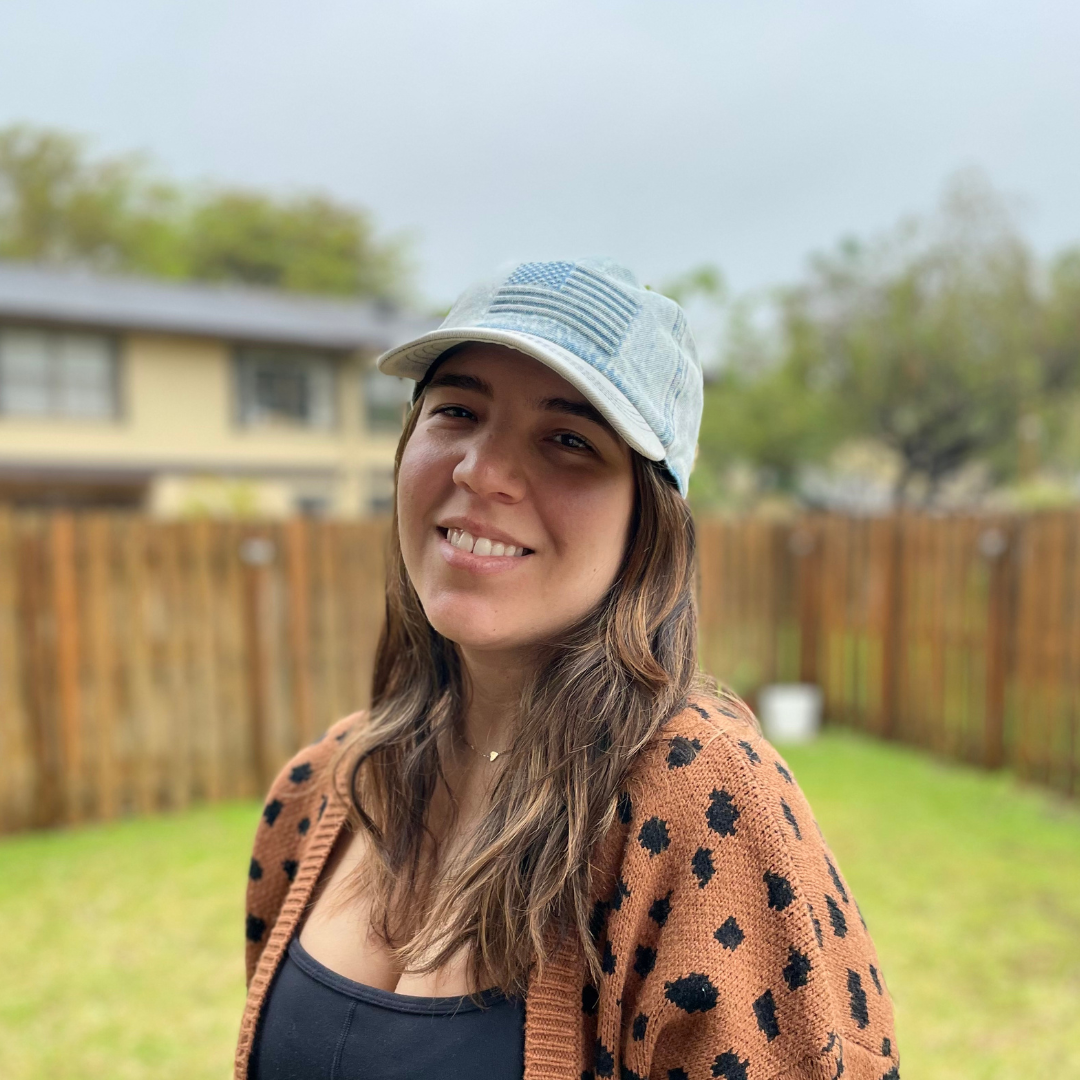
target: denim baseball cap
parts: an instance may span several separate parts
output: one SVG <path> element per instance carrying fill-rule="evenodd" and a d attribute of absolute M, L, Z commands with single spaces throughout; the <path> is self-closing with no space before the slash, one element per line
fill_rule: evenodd
<path fill-rule="evenodd" d="M 415 400 L 425 373 L 441 354 L 457 344 L 469 342 L 494 343 L 516 349 L 547 365 L 574 386 L 593 404 L 630 446 L 647 458 L 663 463 L 684 498 L 699 434 L 703 400 L 702 369 L 683 309 L 674 301 L 641 285 L 629 270 L 609 258 L 591 257 L 574 261 L 522 262 L 469 287 L 458 299 L 439 328 L 382 354 L 376 364 L 383 373 L 417 380 Z"/>

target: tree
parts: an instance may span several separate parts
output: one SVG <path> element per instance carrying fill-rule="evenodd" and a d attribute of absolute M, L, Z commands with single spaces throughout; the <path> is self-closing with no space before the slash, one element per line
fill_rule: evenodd
<path fill-rule="evenodd" d="M 684 306 L 696 299 L 704 299 L 717 306 L 722 306 L 728 298 L 727 284 L 721 271 L 714 263 L 703 263 L 666 283 L 660 291 L 666 296 Z"/>
<path fill-rule="evenodd" d="M 174 276 L 182 272 L 177 215 L 178 194 L 172 186 L 148 179 L 142 159 L 132 156 L 89 163 L 85 157 L 85 140 L 69 134 L 17 125 L 0 130 L 0 257 L 53 263 L 86 265 L 105 270 L 133 270 Z"/>
<path fill-rule="evenodd" d="M 976 456 L 987 459 L 1000 477 L 1015 471 L 1015 442 L 1022 416 L 1037 409 L 1043 386 L 1043 366 L 1035 347 L 1039 315 L 1033 261 L 992 192 L 975 177 L 962 177 L 949 189 L 938 217 L 900 231 L 875 250 L 851 244 L 833 258 L 819 260 L 809 287 L 789 298 L 789 319 L 813 324 L 806 338 L 815 354 L 806 358 L 844 401 L 853 428 L 880 440 L 899 454 L 903 465 L 896 487 L 897 498 L 904 498 L 914 477 L 923 479 L 924 502 L 932 500 L 942 481 Z"/>
<path fill-rule="evenodd" d="M 379 243 L 367 214 L 315 194 L 281 201 L 257 192 L 231 190 L 213 194 L 196 207 L 190 219 L 186 237 L 188 262 L 191 276 L 202 280 L 246 282 L 305 292 L 348 295 L 393 296 L 406 275 L 400 243 Z"/>
<path fill-rule="evenodd" d="M 1038 433 L 1048 445 L 1036 447 L 1051 464 L 1064 472 L 1080 471 L 1080 245 L 1061 252 L 1050 265 L 1048 295 L 1041 326 L 1040 350 L 1045 359 L 1044 382 L 1047 393 L 1041 418 L 1044 424 Z"/>
<path fill-rule="evenodd" d="M 772 308 L 773 332 L 757 350 L 754 365 L 735 363 L 714 394 L 713 414 L 704 426 L 703 455 L 728 461 L 739 451 L 750 461 L 775 471 L 783 485 L 796 485 L 799 465 L 821 459 L 840 443 L 854 437 L 874 439 L 893 450 L 902 464 L 894 491 L 897 500 L 933 501 L 943 481 L 974 460 L 984 461 L 999 480 L 1014 476 L 1021 466 L 1020 437 L 1052 404 L 1052 394 L 1080 382 L 1080 261 L 1061 259 L 1046 289 L 1037 266 L 998 196 L 978 176 L 969 174 L 952 181 L 935 216 L 907 222 L 873 242 L 845 241 L 833 252 L 813 259 L 805 281 L 776 293 Z"/>
<path fill-rule="evenodd" d="M 1044 384 L 1047 390 L 1053 393 L 1069 392 L 1080 388 L 1080 264 L 1080 246 L 1074 246 L 1059 254 L 1052 262 L 1049 274 L 1049 294 L 1045 305 L 1040 346 L 1045 361 Z"/>
<path fill-rule="evenodd" d="M 738 464 L 752 467 L 757 489 L 795 493 L 801 468 L 808 462 L 819 460 L 835 445 L 846 419 L 840 412 L 835 395 L 813 383 L 806 365 L 784 361 L 777 355 L 781 347 L 770 328 L 755 325 L 755 307 L 752 301 L 739 301 L 728 312 L 723 362 L 718 373 L 706 381 L 699 450 L 704 468 L 698 475 L 698 491 L 705 485 L 705 473 L 719 474 Z"/>
<path fill-rule="evenodd" d="M 144 159 L 134 156 L 89 160 L 84 139 L 66 133 L 18 125 L 0 130 L 0 257 L 176 278 L 248 283 L 298 291 L 395 299 L 406 294 L 411 273 L 402 241 L 378 239 L 368 213 L 321 194 L 276 198 L 260 192 L 240 189 L 187 190 L 152 176 Z"/>

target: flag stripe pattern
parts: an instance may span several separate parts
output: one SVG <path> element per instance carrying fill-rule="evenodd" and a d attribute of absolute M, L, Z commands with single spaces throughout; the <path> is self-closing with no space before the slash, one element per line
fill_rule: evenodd
<path fill-rule="evenodd" d="M 567 262 L 557 263 L 528 263 L 520 265 L 496 293 L 489 308 L 490 315 L 523 314 L 549 319 L 582 336 L 594 347 L 609 358 L 615 355 L 641 305 L 627 292 L 583 266 Z"/>

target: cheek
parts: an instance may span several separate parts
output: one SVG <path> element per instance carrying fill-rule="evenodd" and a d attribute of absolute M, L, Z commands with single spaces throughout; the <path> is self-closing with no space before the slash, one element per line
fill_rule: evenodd
<path fill-rule="evenodd" d="M 414 436 L 403 451 L 397 482 L 397 506 L 399 530 L 403 554 L 407 556 L 422 541 L 427 519 L 448 483 L 452 483 L 452 461 L 444 454 L 440 455 L 437 449 L 422 438 Z"/>
<path fill-rule="evenodd" d="M 614 484 L 604 490 L 569 494 L 551 503 L 551 518 L 557 547 L 566 565 L 580 576 L 580 584 L 593 583 L 593 592 L 603 592 L 611 584 L 621 564 L 626 545 L 633 504 L 633 490 L 631 482 Z"/>

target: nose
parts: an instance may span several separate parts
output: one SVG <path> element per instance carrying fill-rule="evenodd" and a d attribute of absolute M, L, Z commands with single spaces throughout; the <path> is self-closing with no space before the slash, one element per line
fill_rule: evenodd
<path fill-rule="evenodd" d="M 526 483 L 520 447 L 512 431 L 489 426 L 477 432 L 469 442 L 467 450 L 455 467 L 452 478 L 456 484 L 474 494 L 507 502 L 516 502 L 524 496 Z"/>

